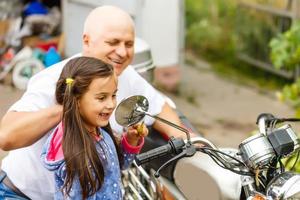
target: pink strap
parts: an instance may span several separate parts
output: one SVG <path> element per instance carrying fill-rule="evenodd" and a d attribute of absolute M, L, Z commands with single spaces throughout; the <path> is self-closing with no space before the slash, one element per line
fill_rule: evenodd
<path fill-rule="evenodd" d="M 58 126 L 54 133 L 52 134 L 54 134 L 50 142 L 50 145 L 46 159 L 48 160 L 46 161 L 55 161 L 63 159 L 64 155 L 63 156 L 62 144 L 63 132 L 63 128 L 62 121 Z"/>
<path fill-rule="evenodd" d="M 132 154 L 138 154 L 142 148 L 144 144 L 144 137 L 141 138 L 139 142 L 138 146 L 133 146 L 128 142 L 126 137 L 126 133 L 125 132 L 122 136 L 121 143 L 122 144 L 125 151 Z"/>

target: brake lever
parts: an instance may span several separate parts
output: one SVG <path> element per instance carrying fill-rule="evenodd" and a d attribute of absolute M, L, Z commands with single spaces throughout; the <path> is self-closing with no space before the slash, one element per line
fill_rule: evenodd
<path fill-rule="evenodd" d="M 160 175 L 159 172 L 165 167 L 172 162 L 184 157 L 189 157 L 193 156 L 196 152 L 196 150 L 195 146 L 190 143 L 187 143 L 186 148 L 179 154 L 172 158 L 166 162 L 161 166 L 159 168 L 155 173 L 154 175 L 157 179 Z"/>

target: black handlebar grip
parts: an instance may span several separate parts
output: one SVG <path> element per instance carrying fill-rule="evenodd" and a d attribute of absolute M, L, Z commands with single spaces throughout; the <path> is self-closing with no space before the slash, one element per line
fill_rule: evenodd
<path fill-rule="evenodd" d="M 154 159 L 165 155 L 172 152 L 172 148 L 170 144 L 167 144 L 165 145 L 140 154 L 135 157 L 135 162 L 136 160 L 137 165 L 140 165 L 148 162 Z"/>

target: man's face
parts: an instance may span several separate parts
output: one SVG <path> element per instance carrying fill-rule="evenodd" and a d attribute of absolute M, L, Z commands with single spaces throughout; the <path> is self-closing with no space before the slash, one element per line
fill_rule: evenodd
<path fill-rule="evenodd" d="M 99 59 L 113 66 L 116 74 L 118 77 L 122 72 L 131 62 L 133 58 L 134 52 L 134 31 L 132 26 L 128 25 L 120 25 L 118 26 L 111 24 L 104 26 L 101 30 L 95 37 L 91 37 L 88 49 L 90 55 Z"/>

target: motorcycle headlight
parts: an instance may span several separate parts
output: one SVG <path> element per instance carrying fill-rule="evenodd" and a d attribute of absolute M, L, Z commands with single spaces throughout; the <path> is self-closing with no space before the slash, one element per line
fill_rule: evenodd
<path fill-rule="evenodd" d="M 292 186 L 291 187 L 286 193 L 285 198 L 288 200 L 295 200 L 300 199 L 300 181 L 297 181 L 299 182 Z"/>
<path fill-rule="evenodd" d="M 290 172 L 285 172 L 274 178 L 273 179 L 269 184 L 267 188 L 267 197 L 272 199 L 281 200 L 281 199 L 290 200 L 300 199 L 300 175 Z"/>

